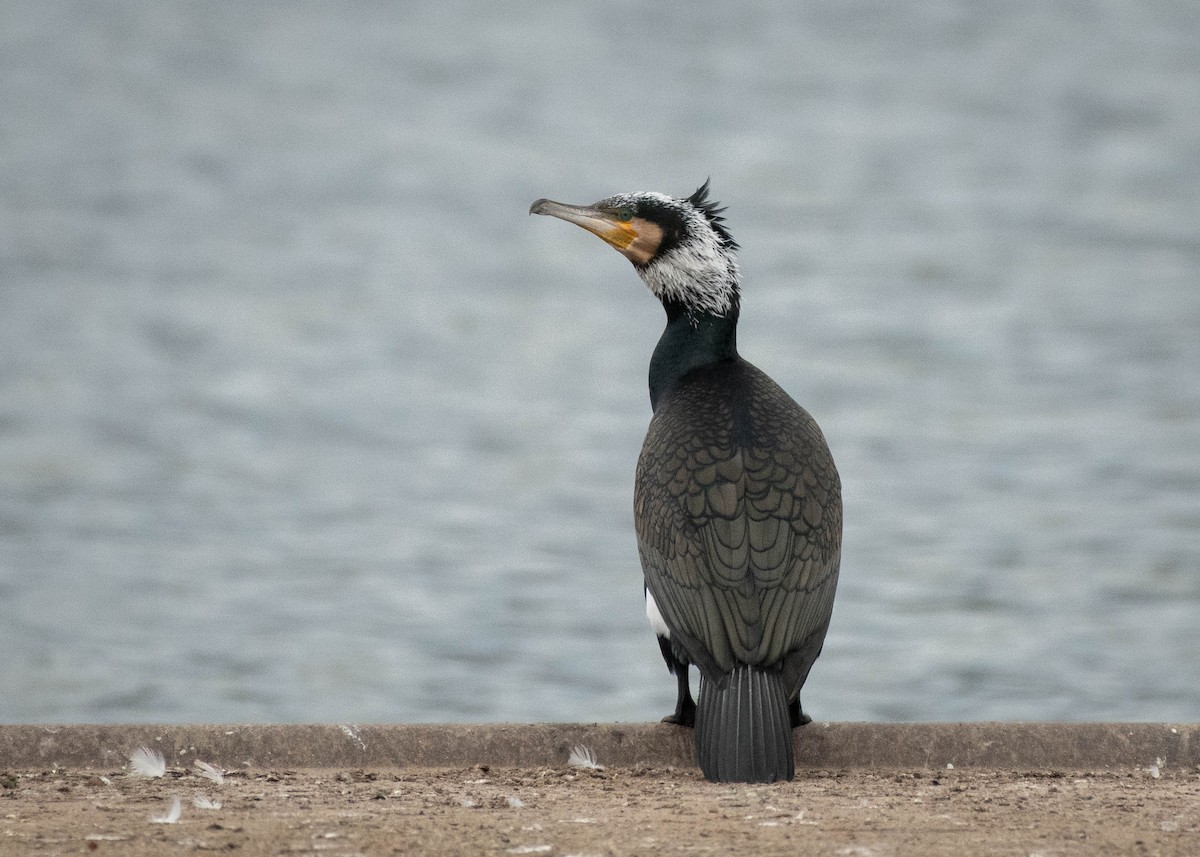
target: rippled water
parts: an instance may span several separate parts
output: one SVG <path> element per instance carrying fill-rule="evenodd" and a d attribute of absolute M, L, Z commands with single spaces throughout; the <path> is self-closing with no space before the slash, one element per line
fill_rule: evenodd
<path fill-rule="evenodd" d="M 804 697 L 817 719 L 1195 719 L 1200 701 L 1200 14 L 1194 4 L 754 3 L 695 3 L 687 13 L 628 4 L 60 2 L 0 6 L 0 721 L 268 721 L 647 720 L 669 711 L 674 689 L 645 623 L 631 516 L 632 472 L 649 413 L 644 377 L 662 314 L 623 259 L 581 231 L 524 214 L 536 196 L 583 202 L 632 188 L 687 194 L 710 173 L 744 253 L 743 350 L 819 418 L 841 467 L 846 493 L 845 554 L 834 624 Z"/>

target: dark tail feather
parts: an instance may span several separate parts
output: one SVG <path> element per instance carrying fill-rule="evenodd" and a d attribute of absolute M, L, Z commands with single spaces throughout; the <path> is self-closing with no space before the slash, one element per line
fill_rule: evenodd
<path fill-rule="evenodd" d="M 700 767 L 707 778 L 716 782 L 768 782 L 793 779 L 794 773 L 794 757 L 787 696 L 780 671 L 739 665 L 726 678 L 724 688 L 702 678 L 695 724 L 695 745 Z"/>

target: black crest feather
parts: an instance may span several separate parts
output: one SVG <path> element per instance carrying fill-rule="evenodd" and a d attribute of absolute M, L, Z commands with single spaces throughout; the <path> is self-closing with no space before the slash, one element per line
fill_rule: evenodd
<path fill-rule="evenodd" d="M 723 213 L 726 209 L 716 200 L 709 199 L 711 176 L 686 200 L 703 213 L 725 247 L 731 250 L 738 250 L 739 246 L 724 224 Z"/>

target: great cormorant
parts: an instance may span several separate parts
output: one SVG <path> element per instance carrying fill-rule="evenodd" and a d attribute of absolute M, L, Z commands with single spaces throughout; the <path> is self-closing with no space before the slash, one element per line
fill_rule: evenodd
<path fill-rule="evenodd" d="M 697 757 L 705 776 L 714 781 L 767 782 L 794 777 L 792 728 L 809 720 L 800 708 L 799 693 L 822 646 L 830 620 L 839 568 L 842 521 L 840 481 L 825 439 L 813 418 L 759 369 L 742 359 L 735 348 L 741 294 L 735 244 L 706 182 L 687 199 L 646 192 L 621 194 L 584 207 L 539 199 L 529 213 L 555 216 L 594 233 L 626 256 L 665 309 L 668 322 L 650 361 L 649 384 L 653 415 L 637 466 L 634 506 L 647 609 L 668 666 L 679 682 L 676 711 L 663 720 L 694 727 Z M 698 707 L 691 697 L 687 665 L 696 664 L 701 675 Z"/>

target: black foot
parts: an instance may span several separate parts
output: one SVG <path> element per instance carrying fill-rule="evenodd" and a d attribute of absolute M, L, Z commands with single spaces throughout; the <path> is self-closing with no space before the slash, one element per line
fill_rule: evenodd
<path fill-rule="evenodd" d="M 789 704 L 789 717 L 792 729 L 812 722 L 812 718 L 801 710 L 799 698 Z"/>
<path fill-rule="evenodd" d="M 685 700 L 681 700 L 675 712 L 662 718 L 662 722 L 669 723 L 689 728 L 694 728 L 695 724 L 696 706 L 689 693 Z"/>

